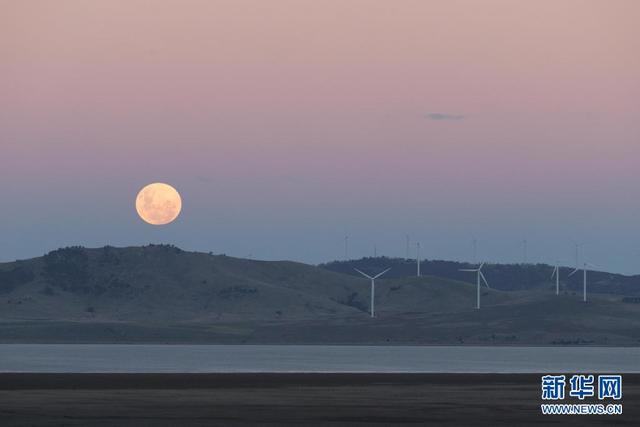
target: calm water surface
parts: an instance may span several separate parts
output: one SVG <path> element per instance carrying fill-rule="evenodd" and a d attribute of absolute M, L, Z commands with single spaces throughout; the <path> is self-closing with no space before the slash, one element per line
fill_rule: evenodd
<path fill-rule="evenodd" d="M 63 344 L 0 344 L 0 372 L 122 372 L 187 373 L 210 372 L 416 372 L 491 373 L 616 372 L 626 373 L 640 372 L 640 348 L 582 347 L 472 347 L 444 346 L 430 347 L 408 346 L 319 346 L 269 345 L 135 345 L 93 344 L 85 345 Z"/>

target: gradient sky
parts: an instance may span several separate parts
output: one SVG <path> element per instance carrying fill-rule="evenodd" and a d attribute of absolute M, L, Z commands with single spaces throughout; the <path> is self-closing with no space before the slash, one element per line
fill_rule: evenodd
<path fill-rule="evenodd" d="M 522 239 L 528 239 L 528 260 L 575 264 L 572 239 L 583 243 L 583 258 L 615 272 L 640 273 L 640 25 L 640 2 L 632 0 L 462 1 L 284 0 L 174 1 L 108 0 L 0 1 L 0 261 L 37 256 L 63 245 L 135 245 L 165 241 L 186 249 L 260 258 L 319 262 L 344 257 L 344 234 L 350 234 L 350 257 L 378 255 L 404 256 L 406 234 L 420 241 L 428 258 L 470 260 L 472 235 L 478 239 L 478 258 L 489 261 L 514 262 L 523 260 Z M 133 206 L 138 189 L 154 180 L 170 183 L 181 192 L 184 204 L 180 219 L 168 226 L 155 228 L 140 221 Z"/>

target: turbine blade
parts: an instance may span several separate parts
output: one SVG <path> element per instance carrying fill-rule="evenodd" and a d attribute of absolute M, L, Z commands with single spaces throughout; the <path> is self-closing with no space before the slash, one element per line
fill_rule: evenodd
<path fill-rule="evenodd" d="M 476 272 L 479 270 L 473 269 L 461 269 L 458 271 L 467 272 Z"/>
<path fill-rule="evenodd" d="M 372 278 L 375 279 L 381 276 L 390 270 L 392 268 L 387 268 L 387 269 L 383 271 L 377 275 Z"/>
<path fill-rule="evenodd" d="M 372 277 L 361 271 L 355 268 L 353 269 L 356 271 L 367 278 L 372 279 L 373 279 Z"/>
<path fill-rule="evenodd" d="M 485 262 L 484 262 L 478 267 L 478 271 L 479 269 L 480 271 L 485 264 Z"/>
<path fill-rule="evenodd" d="M 480 275 L 480 276 L 488 289 L 491 289 L 486 279 L 483 274 L 479 269 L 478 272 Z"/>
<path fill-rule="evenodd" d="M 553 278 L 557 273 L 558 275 L 558 267 L 555 267 L 552 273 L 551 278 L 552 280 Z"/>
<path fill-rule="evenodd" d="M 580 270 L 581 269 L 577 268 L 569 274 L 568 277 L 570 277 Z"/>

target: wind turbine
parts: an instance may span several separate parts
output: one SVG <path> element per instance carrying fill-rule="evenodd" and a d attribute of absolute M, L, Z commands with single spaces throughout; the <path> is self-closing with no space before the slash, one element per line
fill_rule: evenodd
<path fill-rule="evenodd" d="M 556 264 L 551 276 L 551 279 L 555 278 L 554 277 L 555 275 L 556 283 L 556 295 L 559 295 L 559 278 L 560 272 L 559 261 L 556 261 Z"/>
<path fill-rule="evenodd" d="M 355 272 L 356 271 L 367 278 L 371 280 L 371 298 L 370 313 L 372 318 L 375 317 L 374 301 L 375 297 L 375 279 L 376 279 L 391 269 L 392 268 L 387 268 L 387 269 L 372 277 L 365 273 L 359 270 L 354 268 Z"/>
<path fill-rule="evenodd" d="M 421 261 L 420 256 L 420 247 L 421 247 L 419 242 L 417 242 L 417 253 L 416 257 L 417 269 L 417 277 L 419 277 L 421 276 L 420 265 Z"/>
<path fill-rule="evenodd" d="M 480 295 L 481 279 L 483 280 L 488 289 L 491 289 L 487 281 L 482 272 L 482 267 L 483 267 L 485 263 L 483 263 L 476 269 L 460 269 L 460 271 L 471 272 L 476 272 L 477 274 L 477 309 L 480 309 Z"/>
<path fill-rule="evenodd" d="M 596 266 L 587 262 L 584 262 L 583 267 L 583 301 L 587 303 L 587 267 L 589 266 L 595 268 L 600 268 Z M 577 268 L 572 272 L 570 273 L 568 277 L 570 277 L 574 274 L 579 271 L 579 268 Z"/>

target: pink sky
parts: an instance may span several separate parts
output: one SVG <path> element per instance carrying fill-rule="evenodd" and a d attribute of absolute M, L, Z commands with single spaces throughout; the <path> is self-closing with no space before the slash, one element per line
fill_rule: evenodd
<path fill-rule="evenodd" d="M 594 242 L 591 256 L 615 269 L 639 271 L 629 252 L 640 252 L 637 222 L 640 211 L 637 182 L 640 150 L 640 3 L 636 1 L 349 1 L 60 1 L 3 2 L 0 17 L 0 150 L 0 195 L 7 203 L 0 214 L 0 231 L 5 242 L 0 259 L 34 256 L 61 244 L 137 244 L 164 239 L 194 249 L 318 262 L 338 256 L 342 233 L 354 235 L 354 256 L 369 255 L 373 232 L 382 234 L 375 243 L 390 255 L 403 254 L 404 233 L 434 243 L 430 257 L 468 258 L 468 235 L 477 234 L 485 241 L 486 258 L 513 261 L 513 244 L 527 235 L 541 259 L 551 253 L 570 256 L 570 237 Z M 131 206 L 137 189 L 156 179 L 174 184 L 182 192 L 186 207 L 178 222 L 163 230 L 144 228 Z M 456 120 L 433 120 L 432 113 L 463 117 Z"/>

